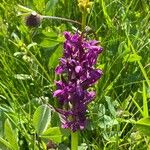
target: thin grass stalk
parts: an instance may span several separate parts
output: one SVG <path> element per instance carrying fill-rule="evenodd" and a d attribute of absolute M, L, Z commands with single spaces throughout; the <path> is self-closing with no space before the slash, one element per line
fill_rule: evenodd
<path fill-rule="evenodd" d="M 78 150 L 78 131 L 74 132 L 71 132 L 71 150 Z"/>

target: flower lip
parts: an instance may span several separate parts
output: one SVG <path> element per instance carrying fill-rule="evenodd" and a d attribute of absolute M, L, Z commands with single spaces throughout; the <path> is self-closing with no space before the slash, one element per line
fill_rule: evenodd
<path fill-rule="evenodd" d="M 68 32 L 64 32 L 64 35 L 67 40 L 69 40 L 71 38 L 71 34 Z"/>
<path fill-rule="evenodd" d="M 65 69 L 61 66 L 57 66 L 55 70 L 56 74 L 61 74 L 64 70 Z"/>
<path fill-rule="evenodd" d="M 59 90 L 61 89 L 57 90 L 53 93 L 53 97 L 57 97 L 61 95 L 63 92 L 63 90 Z"/>

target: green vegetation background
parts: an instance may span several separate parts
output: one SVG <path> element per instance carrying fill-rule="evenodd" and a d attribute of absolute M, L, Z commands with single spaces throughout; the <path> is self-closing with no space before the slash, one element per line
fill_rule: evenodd
<path fill-rule="evenodd" d="M 89 106 L 88 116 L 90 120 L 90 124 L 85 131 L 81 132 L 80 137 L 80 149 L 98 150 L 102 149 L 115 150 L 145 150 L 149 147 L 150 137 L 138 131 L 133 122 L 139 120 L 144 117 L 148 117 L 149 109 L 148 109 L 150 94 L 150 3 L 148 0 L 95 0 L 93 6 L 87 20 L 87 25 L 91 27 L 96 33 L 104 50 L 98 61 L 97 68 L 101 68 L 104 73 L 102 78 L 94 88 L 97 92 L 97 97 Z M 56 100 L 52 97 L 52 93 L 55 88 L 54 81 L 56 79 L 54 71 L 62 54 L 62 45 L 64 40 L 63 35 L 63 31 L 73 31 L 73 28 L 80 29 L 80 26 L 61 21 L 53 20 L 45 20 L 38 28 L 29 28 L 25 26 L 24 19 L 27 14 L 18 7 L 19 4 L 29 8 L 43 15 L 49 15 L 67 18 L 81 22 L 81 14 L 79 11 L 77 0 L 1 0 L 0 3 L 0 144 L 1 150 L 10 149 L 18 149 L 22 150 L 31 149 L 46 149 L 46 144 L 48 141 L 43 141 L 36 135 L 33 115 L 39 106 L 45 104 L 56 105 Z M 70 136 L 65 133 L 66 138 L 57 143 L 59 149 L 67 149 L 70 144 L 69 140 Z M 50 126 L 59 127 L 59 120 L 57 115 L 53 113 Z M 150 126 L 149 119 L 147 125 Z"/>

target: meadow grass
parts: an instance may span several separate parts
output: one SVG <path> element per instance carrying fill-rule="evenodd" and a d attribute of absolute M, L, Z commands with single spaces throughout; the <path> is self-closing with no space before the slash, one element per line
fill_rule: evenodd
<path fill-rule="evenodd" d="M 90 104 L 88 110 L 89 124 L 87 128 L 80 133 L 79 145 L 79 149 L 104 150 L 148 150 L 150 147 L 150 135 L 146 135 L 135 126 L 135 122 L 143 118 L 149 117 L 150 81 L 150 2 L 145 0 L 127 0 L 123 1 L 119 0 L 95 0 L 87 19 L 87 25 L 91 27 L 96 34 L 104 50 L 97 64 L 97 68 L 103 69 L 103 78 L 93 87 L 97 92 L 96 99 Z M 68 23 L 63 21 L 51 20 L 45 20 L 38 28 L 28 28 L 23 21 L 26 16 L 18 6 L 19 4 L 29 8 L 43 15 L 49 15 L 67 18 L 81 22 L 81 15 L 76 0 L 40 0 L 42 1 L 34 0 L 5 0 L 1 0 L 0 5 L 0 130 L 0 147 L 2 150 L 9 149 L 19 150 L 36 149 L 46 149 L 47 140 L 42 141 L 40 136 L 38 137 L 35 131 L 35 127 L 33 124 L 33 115 L 39 106 L 45 104 L 55 106 L 56 102 L 52 95 L 55 88 L 54 82 L 57 78 L 54 73 L 54 70 L 57 65 L 62 54 L 63 47 L 62 44 L 64 40 L 63 33 L 65 30 L 73 32 L 73 28 L 81 29 L 79 25 Z M 70 145 L 70 134 L 62 132 L 65 137 L 62 141 L 57 141 L 58 149 L 67 149 Z M 59 120 L 57 114 L 52 114 L 51 127 L 59 127 Z M 150 121 L 146 125 L 149 127 L 144 130 L 150 129 Z M 90 37 L 95 38 L 91 33 Z"/>

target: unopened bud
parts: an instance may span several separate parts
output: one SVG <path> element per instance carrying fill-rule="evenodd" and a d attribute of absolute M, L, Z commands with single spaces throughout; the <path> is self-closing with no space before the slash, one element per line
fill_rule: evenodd
<path fill-rule="evenodd" d="M 93 2 L 91 2 L 88 0 L 78 0 L 78 4 L 79 8 L 82 13 L 84 12 L 89 13 L 92 6 Z"/>
<path fill-rule="evenodd" d="M 33 12 L 28 16 L 26 18 L 26 25 L 30 27 L 36 27 L 40 25 L 42 18 L 40 15 L 35 12 Z"/>

